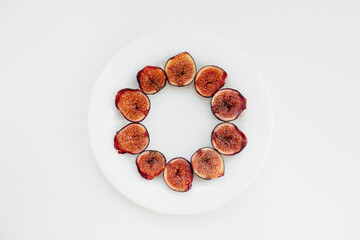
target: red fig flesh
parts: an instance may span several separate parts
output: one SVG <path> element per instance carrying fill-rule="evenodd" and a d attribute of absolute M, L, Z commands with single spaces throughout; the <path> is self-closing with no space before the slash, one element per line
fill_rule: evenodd
<path fill-rule="evenodd" d="M 150 180 L 154 178 L 160 174 L 165 168 L 166 162 L 166 160 L 163 154 L 157 151 L 149 150 L 143 152 L 139 154 L 136 160 L 136 164 L 139 172 L 142 177 L 148 180 Z"/>
<path fill-rule="evenodd" d="M 188 161 L 183 158 L 175 158 L 170 161 L 167 164 L 164 171 L 164 179 L 166 183 L 172 190 L 180 192 L 185 192 L 191 189 L 193 178 L 193 171 L 191 165 Z"/>
<path fill-rule="evenodd" d="M 193 80 L 195 76 L 196 72 L 196 65 L 194 60 L 190 54 L 186 52 L 183 52 L 173 57 L 168 60 L 165 66 L 165 70 L 168 80 L 170 84 L 176 86 L 180 86 L 178 87 L 189 85 Z"/>
<path fill-rule="evenodd" d="M 142 124 L 136 123 L 132 123 L 127 125 L 117 132 L 114 139 L 114 146 L 116 150 L 118 150 L 119 155 L 120 154 L 127 153 L 134 154 L 132 155 L 137 154 L 145 150 L 147 147 L 149 143 L 149 134 L 146 128 Z"/>
<path fill-rule="evenodd" d="M 195 153 L 191 158 L 191 163 L 195 174 L 202 178 L 207 179 L 211 179 L 220 177 L 224 175 L 224 163 L 223 159 L 219 153 L 215 150 L 211 148 L 205 147 L 207 148 L 202 148 L 195 152 Z"/>
<path fill-rule="evenodd" d="M 225 81 L 227 77 L 227 73 L 222 69 L 220 67 L 214 66 L 206 66 L 202 68 L 201 68 L 196 75 L 195 80 L 195 86 L 196 90 L 201 96 L 206 97 L 210 97 L 214 95 L 216 91 L 217 91 L 225 85 Z"/>
<path fill-rule="evenodd" d="M 148 97 L 142 91 L 135 89 L 122 89 L 117 93 L 115 101 L 115 104 L 117 108 L 122 114 L 126 119 L 132 122 L 139 122 L 143 120 L 147 115 L 150 109 L 150 101 Z"/>
<path fill-rule="evenodd" d="M 152 66 L 147 66 L 137 73 L 137 80 L 140 88 L 144 93 L 149 94 L 154 94 L 158 92 L 162 89 L 163 89 L 166 83 L 167 78 L 165 73 L 161 68 Z"/>
<path fill-rule="evenodd" d="M 242 111 L 246 109 L 246 102 L 247 102 L 246 98 L 241 95 L 241 93 L 236 90 L 232 89 L 223 89 L 218 91 L 217 91 L 211 100 L 211 109 L 213 113 L 219 120 L 226 121 L 230 121 L 234 120 L 238 118 Z"/>
<path fill-rule="evenodd" d="M 213 147 L 219 152 L 222 154 L 227 155 L 233 155 L 240 152 L 247 144 L 247 139 L 244 133 L 237 128 L 234 124 L 230 123 L 219 123 L 214 129 L 211 135 L 211 139 Z"/>

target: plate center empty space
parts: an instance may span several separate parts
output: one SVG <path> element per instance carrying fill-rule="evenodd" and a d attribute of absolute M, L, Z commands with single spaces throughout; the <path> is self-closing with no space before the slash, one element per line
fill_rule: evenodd
<path fill-rule="evenodd" d="M 212 115 L 210 107 L 210 99 L 201 97 L 195 90 L 192 82 L 189 86 L 183 87 L 175 87 L 168 84 L 164 89 L 157 94 L 149 96 L 151 103 L 151 108 L 148 116 L 143 122 L 150 134 L 150 142 L 149 149 L 159 150 L 164 154 L 168 161 L 175 157 L 183 157 L 189 160 L 193 153 L 199 148 L 211 145 L 210 137 L 212 129 L 217 123 L 216 119 Z"/>

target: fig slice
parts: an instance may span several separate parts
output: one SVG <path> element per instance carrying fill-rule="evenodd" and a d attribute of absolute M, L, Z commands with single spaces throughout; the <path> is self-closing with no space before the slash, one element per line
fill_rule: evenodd
<path fill-rule="evenodd" d="M 163 154 L 158 151 L 151 150 L 147 150 L 139 154 L 136 160 L 136 164 L 139 172 L 142 177 L 148 180 L 150 180 L 158 176 L 165 169 L 166 161 L 166 160 Z"/>
<path fill-rule="evenodd" d="M 232 89 L 226 88 L 228 89 L 222 89 L 216 92 L 214 96 L 212 97 L 211 102 L 211 109 L 213 113 L 219 120 L 226 121 L 231 121 L 237 119 L 242 112 L 242 111 L 246 109 L 246 105 L 247 101 L 246 99 L 239 91 Z"/>
<path fill-rule="evenodd" d="M 206 97 L 210 97 L 214 95 L 217 91 L 225 85 L 225 81 L 227 77 L 227 73 L 222 69 L 220 67 L 208 65 L 200 69 L 196 75 L 195 80 L 195 88 L 196 90 L 201 96 Z"/>
<path fill-rule="evenodd" d="M 149 138 L 149 134 L 146 128 L 146 127 L 141 124 L 137 123 L 130 123 L 117 132 L 114 138 L 114 146 L 117 151 L 118 149 L 118 154 L 129 153 L 134 155 L 144 151 L 147 147 L 148 145 L 150 140 Z"/>
<path fill-rule="evenodd" d="M 206 147 L 200 149 L 195 152 L 191 158 L 191 163 L 194 171 L 196 175 L 202 178 L 207 180 L 215 178 L 222 177 L 224 174 L 224 162 L 222 156 L 215 150 L 212 148 Z"/>
<path fill-rule="evenodd" d="M 191 165 L 186 159 L 178 157 L 173 159 L 168 162 L 165 168 L 164 173 L 164 179 L 166 183 L 172 190 L 180 192 L 185 192 L 191 189 L 192 185 L 193 177 L 193 171 Z"/>
<path fill-rule="evenodd" d="M 244 133 L 237 128 L 234 124 L 230 123 L 219 123 L 214 129 L 211 135 L 211 141 L 214 148 L 219 152 L 224 155 L 233 155 L 240 152 L 247 144 L 247 139 Z"/>
<path fill-rule="evenodd" d="M 144 93 L 149 94 L 154 94 L 158 92 L 165 87 L 166 82 L 167 78 L 165 73 L 161 68 L 152 66 L 147 66 L 138 72 L 137 76 L 137 80 L 140 88 Z"/>
<path fill-rule="evenodd" d="M 115 105 L 117 108 L 122 114 L 126 119 L 132 122 L 139 122 L 141 121 L 147 116 L 150 109 L 150 101 L 148 97 L 141 91 L 137 89 L 130 89 L 126 88 L 119 91 L 116 96 L 115 101 Z"/>
<path fill-rule="evenodd" d="M 184 86 L 189 85 L 193 80 L 196 74 L 196 65 L 194 60 L 191 55 L 187 52 L 182 52 L 168 60 L 165 66 L 165 70 L 168 80 L 168 82 L 172 85 L 181 87 Z"/>

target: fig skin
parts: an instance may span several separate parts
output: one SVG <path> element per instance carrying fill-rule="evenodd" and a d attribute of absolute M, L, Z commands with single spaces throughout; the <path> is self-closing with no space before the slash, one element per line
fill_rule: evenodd
<path fill-rule="evenodd" d="M 200 149 L 195 152 L 191 158 L 191 162 L 193 169 L 194 173 L 201 178 L 208 180 L 224 176 L 224 162 L 222 157 L 219 152 L 218 152 L 214 149 L 209 147 L 205 147 Z"/>
<path fill-rule="evenodd" d="M 195 88 L 198 93 L 202 96 L 207 98 L 211 97 L 221 88 L 225 85 L 225 82 L 227 77 L 227 73 L 221 68 L 217 66 L 209 65 L 200 69 L 196 75 L 195 80 Z"/>
<path fill-rule="evenodd" d="M 132 89 L 126 88 L 119 91 L 118 92 L 115 99 L 115 106 L 128 121 L 135 122 L 140 122 L 145 119 L 149 112 L 151 105 L 150 101 L 146 94 L 141 91 L 137 89 Z"/>
<path fill-rule="evenodd" d="M 167 81 L 167 77 L 165 72 L 159 67 L 151 66 L 147 66 L 143 68 L 143 69 L 139 71 L 137 75 L 137 79 L 139 86 L 141 90 L 142 91 L 147 94 L 155 94 L 165 87 Z"/>
<path fill-rule="evenodd" d="M 191 55 L 187 52 L 182 52 L 177 55 L 172 57 L 167 61 L 164 69 L 167 76 L 167 77 L 169 84 L 174 86 L 181 87 L 188 85 L 194 80 L 197 71 L 196 64 L 194 60 Z"/>
<path fill-rule="evenodd" d="M 238 91 L 234 89 L 227 88 L 219 90 L 215 93 L 210 102 L 211 106 L 211 110 L 216 118 L 222 121 L 232 121 L 238 118 L 242 112 L 246 109 L 247 99 Z"/>
<path fill-rule="evenodd" d="M 149 134 L 146 128 L 146 127 L 139 123 L 130 123 L 121 129 L 117 132 L 114 138 L 114 146 L 115 148 L 118 152 L 120 154 L 128 153 L 134 155 L 139 153 L 143 151 L 148 147 L 150 140 Z"/>
<path fill-rule="evenodd" d="M 136 164 L 138 169 L 138 171 L 142 177 L 148 180 L 150 180 L 156 177 L 161 174 L 165 168 L 166 164 L 166 159 L 162 153 L 158 151 L 152 150 L 148 150 L 139 154 L 136 160 Z"/>
<path fill-rule="evenodd" d="M 183 158 L 179 157 L 178 157 L 169 161 L 166 166 L 164 172 L 164 179 L 167 185 L 173 190 L 179 192 L 186 192 L 190 190 L 192 186 L 193 176 L 193 170 L 191 165 L 190 162 Z"/>
<path fill-rule="evenodd" d="M 244 149 L 244 148 L 247 144 L 247 139 L 244 133 L 237 128 L 237 126 L 231 123 L 221 123 L 216 126 L 212 132 L 211 137 L 211 141 L 214 148 L 220 153 L 224 155 L 233 155 L 238 153 Z"/>

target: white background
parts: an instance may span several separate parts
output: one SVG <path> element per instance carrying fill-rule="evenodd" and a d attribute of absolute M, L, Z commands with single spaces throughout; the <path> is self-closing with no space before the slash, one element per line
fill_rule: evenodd
<path fill-rule="evenodd" d="M 36 1 L 0 0 L 0 239 L 237 239 L 360 239 L 360 112 L 360 1 L 322 1 L 316 0 L 288 1 L 196 1 L 192 0 L 174 1 L 157 0 L 149 1 L 109 1 L 105 0 L 69 1 Z M 214 211 L 192 216 L 174 216 L 155 213 L 133 204 L 114 189 L 101 174 L 92 155 L 87 134 L 87 109 L 92 87 L 103 67 L 113 54 L 127 43 L 147 33 L 174 27 L 190 27 L 207 31 L 226 39 L 235 45 L 254 62 L 268 87 L 272 100 L 274 112 L 274 136 L 268 160 L 253 184 L 237 199 Z"/>

